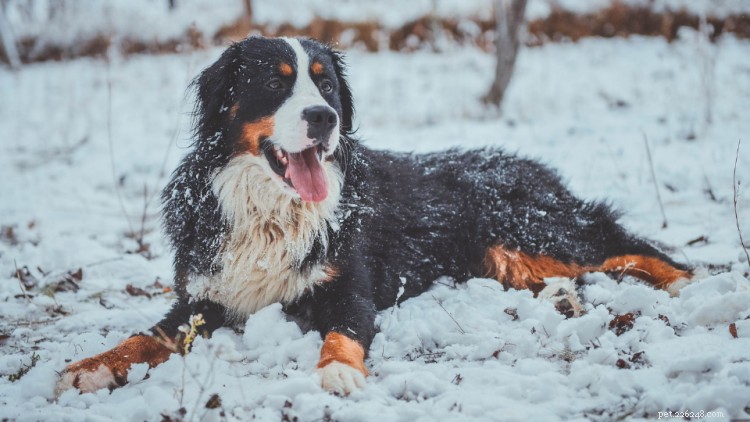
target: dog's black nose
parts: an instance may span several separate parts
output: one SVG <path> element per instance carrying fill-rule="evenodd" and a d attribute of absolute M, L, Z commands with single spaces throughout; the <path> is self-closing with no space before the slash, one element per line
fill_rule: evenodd
<path fill-rule="evenodd" d="M 315 144 L 322 143 L 327 143 L 332 131 L 335 127 L 337 122 L 337 116 L 335 112 L 331 107 L 325 106 L 313 106 L 305 108 L 302 112 L 302 118 L 308 122 L 307 137 L 315 140 Z"/>

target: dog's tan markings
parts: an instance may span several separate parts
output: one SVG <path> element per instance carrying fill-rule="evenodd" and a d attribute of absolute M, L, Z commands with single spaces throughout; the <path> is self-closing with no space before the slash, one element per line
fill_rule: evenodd
<path fill-rule="evenodd" d="M 240 105 L 239 102 L 237 102 L 233 104 L 229 111 L 229 118 L 230 120 L 234 120 L 236 117 L 236 115 Z"/>
<path fill-rule="evenodd" d="M 318 75 L 322 74 L 324 70 L 324 66 L 319 62 L 313 62 L 311 66 L 311 70 L 313 74 Z"/>
<path fill-rule="evenodd" d="M 139 363 L 147 363 L 150 367 L 154 367 L 168 359 L 173 351 L 151 336 L 139 335 L 127 339 L 111 350 L 70 365 L 65 369 L 65 373 L 73 376 L 72 386 L 84 392 L 91 392 L 104 387 L 115 387 L 126 382 L 131 365 Z M 107 385 L 100 385 L 95 379 L 89 380 L 92 376 L 104 381 Z"/>
<path fill-rule="evenodd" d="M 336 266 L 332 265 L 327 265 L 323 270 L 325 274 L 325 278 L 321 281 L 324 283 L 332 281 L 337 278 L 340 274 L 339 270 Z"/>
<path fill-rule="evenodd" d="M 364 358 L 365 352 L 363 347 L 356 341 L 342 334 L 335 332 L 331 332 L 326 335 L 323 346 L 320 353 L 320 359 L 317 368 L 323 368 L 332 363 L 337 362 L 347 365 L 360 371 L 365 376 L 369 375 L 364 363 Z"/>
<path fill-rule="evenodd" d="M 692 278 L 692 274 L 687 271 L 680 270 L 657 258 L 639 255 L 624 255 L 607 259 L 599 268 L 599 271 L 615 273 L 622 275 L 626 274 L 643 280 L 661 289 L 668 289 L 670 285 L 682 279 L 689 280 Z"/>
<path fill-rule="evenodd" d="M 241 139 L 243 147 L 242 152 L 248 152 L 253 155 L 258 156 L 260 153 L 260 141 L 265 137 L 269 137 L 273 134 L 274 128 L 274 121 L 273 117 L 265 117 L 253 122 L 243 124 Z"/>
<path fill-rule="evenodd" d="M 486 276 L 490 276 L 503 283 L 506 288 L 525 289 L 530 289 L 536 294 L 544 288 L 544 277 L 565 277 L 572 278 L 584 273 L 586 269 L 574 263 L 565 263 L 545 255 L 531 256 L 519 251 L 512 251 L 499 246 L 488 248 L 484 260 L 484 268 L 486 272 Z"/>
<path fill-rule="evenodd" d="M 522 252 L 508 250 L 499 245 L 488 249 L 485 255 L 484 262 L 485 275 L 494 278 L 503 283 L 506 288 L 525 289 L 530 289 L 536 294 L 545 287 L 544 278 L 553 277 L 575 278 L 589 272 L 598 271 L 632 276 L 645 281 L 661 289 L 669 290 L 670 285 L 680 280 L 689 280 L 693 277 L 690 272 L 680 270 L 658 258 L 639 255 L 626 255 L 609 258 L 602 265 L 583 266 L 576 263 L 565 263 L 545 255 L 531 256 Z"/>
<path fill-rule="evenodd" d="M 292 66 L 287 63 L 282 62 L 279 66 L 279 70 L 282 75 L 285 76 L 290 76 L 293 74 L 293 70 Z"/>

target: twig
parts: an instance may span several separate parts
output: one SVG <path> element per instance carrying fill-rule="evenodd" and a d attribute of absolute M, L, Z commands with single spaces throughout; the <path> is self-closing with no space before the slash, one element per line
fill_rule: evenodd
<path fill-rule="evenodd" d="M 33 368 L 35 367 L 37 363 L 40 359 L 40 356 L 36 352 L 32 352 L 30 364 L 28 365 L 22 363 L 22 367 L 14 374 L 8 375 L 8 379 L 11 383 L 17 381 L 29 372 Z"/>
<path fill-rule="evenodd" d="M 170 152 L 180 133 L 182 112 L 181 114 L 178 110 L 177 117 L 173 130 L 163 156 L 160 169 L 157 175 L 155 184 L 157 187 L 160 185 L 161 181 L 166 175 L 166 169 Z M 160 190 L 156 187 L 149 197 L 146 192 L 148 188 L 144 182 L 144 204 L 141 225 L 141 234 L 140 238 L 142 242 L 145 235 L 145 221 L 148 208 L 153 201 L 158 195 Z M 191 74 L 193 70 L 193 61 L 194 55 L 191 54 L 186 68 L 185 85 L 189 83 Z M 186 96 L 185 95 L 180 103 L 180 110 L 186 100 Z M 138 246 L 142 246 L 140 242 Z"/>
<path fill-rule="evenodd" d="M 146 183 L 144 183 L 143 192 L 143 200 L 144 202 L 143 207 L 140 224 L 140 230 L 135 239 L 140 249 L 144 248 L 145 227 L 147 216 L 149 203 L 148 192 L 148 188 Z"/>
<path fill-rule="evenodd" d="M 698 237 L 687 242 L 686 245 L 687 246 L 692 246 L 698 243 L 708 243 L 709 241 L 708 237 L 704 236 L 706 235 L 702 235 Z"/>
<path fill-rule="evenodd" d="M 110 70 L 111 66 L 109 60 L 107 60 L 107 94 L 108 98 L 107 105 L 107 129 L 108 145 L 111 168 L 112 178 L 113 183 L 120 207 L 129 227 L 130 233 L 135 234 L 130 218 L 126 211 L 116 175 L 115 163 L 112 136 L 112 80 Z"/>
<path fill-rule="evenodd" d="M 750 253 L 748 253 L 748 249 L 745 245 L 742 233 L 740 226 L 738 215 L 738 187 L 740 182 L 736 180 L 736 175 L 737 165 L 741 140 L 738 140 L 737 146 L 734 166 L 733 173 L 733 205 L 736 225 L 739 237 L 741 247 L 745 253 L 747 260 L 748 265 L 750 265 Z"/>
<path fill-rule="evenodd" d="M 651 173 L 654 185 L 656 192 L 657 199 L 660 207 L 661 213 L 663 218 L 662 229 L 668 228 L 668 223 L 660 193 L 659 187 L 654 168 L 652 157 L 648 140 L 647 135 L 643 132 L 642 132 L 645 145 Z"/>
<path fill-rule="evenodd" d="M 117 257 L 109 258 L 97 261 L 87 264 L 83 265 L 84 268 L 89 268 L 111 262 L 123 260 L 123 256 L 119 256 Z"/>
<path fill-rule="evenodd" d="M 704 169 L 703 177 L 704 175 L 704 180 L 706 187 L 704 191 L 708 196 L 711 201 L 715 202 L 719 202 L 713 190 L 707 175 Z"/>
<path fill-rule="evenodd" d="M 446 310 L 437 298 L 433 295 L 432 296 L 433 298 L 438 304 L 446 313 L 453 321 L 457 326 L 462 335 L 467 333 L 464 330 L 454 317 Z"/>
<path fill-rule="evenodd" d="M 209 382 L 214 380 L 215 373 L 214 368 L 218 359 L 218 356 L 223 349 L 219 346 L 212 355 L 209 367 L 202 382 L 198 377 L 198 374 L 187 368 L 187 362 L 183 356 L 183 363 L 187 369 L 188 374 L 191 376 L 199 388 L 198 395 L 196 398 L 191 414 L 190 421 L 193 421 L 197 413 L 198 406 L 200 405 L 202 396 L 207 390 L 206 386 Z M 203 420 L 205 415 L 205 411 L 204 414 L 198 420 Z"/>
<path fill-rule="evenodd" d="M 31 303 L 31 301 L 22 283 L 20 270 L 18 269 L 16 260 L 14 259 L 15 274 L 18 281 L 19 287 L 21 290 L 23 295 L 27 302 L 27 303 Z"/>

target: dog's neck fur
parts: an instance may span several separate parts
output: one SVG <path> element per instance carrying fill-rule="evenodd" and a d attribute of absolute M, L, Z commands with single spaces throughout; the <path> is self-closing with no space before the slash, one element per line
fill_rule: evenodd
<path fill-rule="evenodd" d="M 308 203 L 292 197 L 262 166 L 263 158 L 246 154 L 235 157 L 213 177 L 212 188 L 218 200 L 222 213 L 230 228 L 222 249 L 216 259 L 221 272 L 209 278 L 195 277 L 188 283 L 188 292 L 195 298 L 207 298 L 225 305 L 232 314 L 241 317 L 246 316 L 271 303 L 293 301 L 314 285 L 327 279 L 323 262 L 314 264 L 310 270 L 301 270 L 301 263 L 310 252 L 316 240 L 326 251 L 328 246 L 328 226 L 337 227 L 335 212 L 339 202 L 343 175 L 332 161 L 323 163 L 329 186 L 329 196 L 321 203 Z"/>

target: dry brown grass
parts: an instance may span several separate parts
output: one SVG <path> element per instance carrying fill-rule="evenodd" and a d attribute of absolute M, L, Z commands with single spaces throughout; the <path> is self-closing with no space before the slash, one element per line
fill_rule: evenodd
<path fill-rule="evenodd" d="M 116 49 L 124 55 L 139 54 L 166 54 L 205 48 L 211 45 L 223 45 L 243 38 L 249 34 L 261 34 L 267 36 L 309 36 L 345 49 L 356 45 L 372 52 L 383 50 L 410 51 L 417 49 L 438 49 L 437 40 L 447 40 L 459 45 L 475 45 L 491 51 L 495 25 L 494 20 L 474 18 L 459 19 L 425 16 L 396 28 L 386 27 L 377 22 L 345 22 L 317 17 L 305 27 L 296 27 L 290 24 L 272 25 L 253 24 L 247 16 L 242 16 L 232 23 L 223 27 L 214 35 L 207 35 L 191 27 L 178 37 L 166 40 L 145 40 L 126 37 L 114 44 L 110 34 L 101 34 L 73 45 L 44 44 L 36 37 L 19 40 L 19 53 L 24 63 L 54 60 L 64 60 L 80 57 L 105 57 L 110 49 Z M 625 37 L 633 35 L 658 36 L 671 41 L 677 39 L 680 28 L 700 28 L 700 16 L 684 10 L 662 12 L 643 6 L 631 6 L 615 1 L 608 7 L 592 13 L 580 14 L 557 8 L 545 18 L 528 22 L 526 46 L 537 46 L 549 42 L 576 41 L 588 37 Z M 723 18 L 707 17 L 706 21 L 713 29 L 710 34 L 712 42 L 729 32 L 742 39 L 750 39 L 750 15 L 731 15 Z"/>

